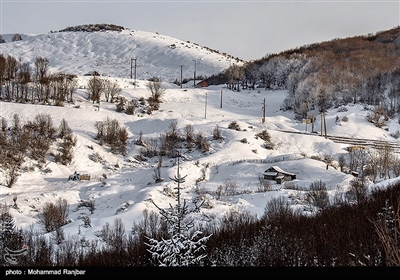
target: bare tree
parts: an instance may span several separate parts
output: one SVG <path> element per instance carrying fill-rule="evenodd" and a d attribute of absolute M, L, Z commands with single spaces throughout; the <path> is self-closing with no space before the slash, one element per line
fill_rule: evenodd
<path fill-rule="evenodd" d="M 106 102 L 111 102 L 111 104 L 114 100 L 114 98 L 120 94 L 122 90 L 120 86 L 117 82 L 112 82 L 108 80 L 104 80 L 104 91 Z"/>
<path fill-rule="evenodd" d="M 218 124 L 216 124 L 213 130 L 213 139 L 220 140 L 218 139 L 223 139 L 223 138 L 220 128 Z"/>
<path fill-rule="evenodd" d="M 44 93 L 44 89 L 46 85 L 49 81 L 47 75 L 48 77 L 48 71 L 50 64 L 50 62 L 48 58 L 43 58 L 45 57 L 37 56 L 34 62 L 35 67 L 35 71 L 34 80 L 37 85 L 38 83 L 38 90 L 37 94 L 39 102 L 40 101 L 47 101 L 47 98 Z"/>
<path fill-rule="evenodd" d="M 184 128 L 185 139 L 189 148 L 192 147 L 193 143 L 195 142 L 194 131 L 193 125 L 189 124 L 187 124 Z"/>
<path fill-rule="evenodd" d="M 348 192 L 347 191 L 346 196 L 350 202 L 354 202 L 358 204 L 366 200 L 368 192 L 368 187 L 364 179 L 356 178 L 354 178 L 350 183 L 350 188 Z"/>
<path fill-rule="evenodd" d="M 3 97 L 3 85 L 5 80 L 6 66 L 6 57 L 2 54 L 0 54 L 0 99 L 4 98 Z"/>
<path fill-rule="evenodd" d="M 154 179 L 156 183 L 160 182 L 164 180 L 161 176 L 162 159 L 162 155 L 161 154 L 157 157 L 159 158 L 158 162 L 157 167 L 154 171 L 153 178 Z"/>
<path fill-rule="evenodd" d="M 6 185 L 8 188 L 12 188 L 12 186 L 16 183 L 17 179 L 20 174 L 18 170 L 18 166 L 14 164 L 11 164 L 6 171 Z"/>
<path fill-rule="evenodd" d="M 69 211 L 69 207 L 66 199 L 59 198 L 55 203 L 50 202 L 45 203 L 41 213 L 39 213 L 39 224 L 41 224 L 46 232 L 50 232 L 59 228 L 67 223 L 67 218 Z"/>
<path fill-rule="evenodd" d="M 126 105 L 125 112 L 126 114 L 131 115 L 135 114 L 135 109 L 139 107 L 139 102 L 135 99 L 131 99 Z"/>
<path fill-rule="evenodd" d="M 388 201 L 387 200 L 385 206 L 383 209 L 383 213 L 379 213 L 377 219 L 372 221 L 374 225 L 379 238 L 383 245 L 386 257 L 387 262 L 389 266 L 400 266 L 400 208 L 398 202 L 397 210 L 394 210 L 393 207 L 388 205 Z"/>
<path fill-rule="evenodd" d="M 58 133 L 58 137 L 62 138 L 72 133 L 72 131 L 67 122 L 64 118 L 63 118 L 59 126 Z"/>
<path fill-rule="evenodd" d="M 228 88 L 232 90 L 235 90 L 240 91 L 239 82 L 243 79 L 244 75 L 244 72 L 243 67 L 240 66 L 236 64 L 232 64 L 230 67 L 225 70 L 225 75 L 227 76 L 228 80 Z"/>
<path fill-rule="evenodd" d="M 319 208 L 319 209 L 323 209 L 327 207 L 329 204 L 329 198 L 325 183 L 320 180 L 312 183 L 311 182 L 310 188 L 306 195 L 306 200 L 312 205 Z"/>
<path fill-rule="evenodd" d="M 8 55 L 5 62 L 5 87 L 6 91 L 5 94 L 6 100 L 14 100 L 15 82 L 17 76 L 17 72 L 19 67 L 19 62 L 13 56 L 9 55 Z"/>
<path fill-rule="evenodd" d="M 87 88 L 89 96 L 89 99 L 92 100 L 93 103 L 98 102 L 96 103 L 100 103 L 100 99 L 101 95 L 105 90 L 106 88 L 105 84 L 106 84 L 103 79 L 96 77 L 96 75 L 94 75 L 93 78 L 89 79 L 89 80 L 87 84 Z"/>
<path fill-rule="evenodd" d="M 340 154 L 338 158 L 338 164 L 341 172 L 345 171 L 344 170 L 344 168 L 346 164 L 346 159 L 344 155 L 345 154 Z"/>
<path fill-rule="evenodd" d="M 151 96 L 148 101 L 150 102 L 161 103 L 161 96 L 165 93 L 166 89 L 164 87 L 163 89 L 162 83 L 161 81 L 157 79 L 157 80 L 147 82 L 146 87 L 150 90 L 151 94 Z"/>

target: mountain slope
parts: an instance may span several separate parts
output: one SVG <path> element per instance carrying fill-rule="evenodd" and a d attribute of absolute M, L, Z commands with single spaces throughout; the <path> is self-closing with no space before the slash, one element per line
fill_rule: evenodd
<path fill-rule="evenodd" d="M 219 73 L 228 67 L 232 63 L 242 64 L 243 61 L 212 49 L 171 37 L 145 31 L 124 29 L 119 32 L 109 30 L 98 32 L 70 31 L 66 32 L 53 32 L 37 35 L 21 35 L 23 40 L 11 42 L 12 35 L 1 35 L 6 42 L 1 45 L 1 52 L 5 55 L 11 55 L 23 62 L 29 62 L 34 68 L 34 59 L 39 56 L 50 59 L 50 70 L 55 72 L 59 71 L 77 75 L 83 75 L 94 70 L 105 76 L 125 78 L 134 77 L 136 60 L 136 78 L 144 80 L 154 77 L 158 77 L 165 81 L 172 82 L 176 80 L 180 81 L 182 71 L 182 79 L 192 79 L 196 69 L 196 76 L 208 76 Z"/>

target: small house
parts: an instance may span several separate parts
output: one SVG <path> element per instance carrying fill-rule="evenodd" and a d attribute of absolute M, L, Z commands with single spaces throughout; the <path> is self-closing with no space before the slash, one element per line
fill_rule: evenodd
<path fill-rule="evenodd" d="M 202 80 L 195 85 L 196 88 L 207 87 L 209 86 L 207 82 L 204 80 Z"/>
<path fill-rule="evenodd" d="M 68 179 L 69 180 L 75 181 L 80 180 L 78 181 L 85 180 L 90 181 L 90 173 L 86 172 L 87 171 L 77 172 L 75 170 L 74 174 L 70 175 Z"/>
<path fill-rule="evenodd" d="M 96 71 L 91 71 L 86 73 L 82 76 L 100 76 L 100 73 Z"/>
<path fill-rule="evenodd" d="M 353 177 L 358 177 L 359 175 L 359 173 L 355 171 L 351 171 L 351 175 L 355 176 Z"/>
<path fill-rule="evenodd" d="M 90 174 L 87 172 L 81 172 L 83 173 L 79 173 L 79 180 L 85 180 L 90 181 Z"/>
<path fill-rule="evenodd" d="M 296 174 L 288 172 L 283 170 L 278 166 L 272 166 L 265 170 L 263 175 L 264 179 L 269 180 L 275 180 L 278 184 L 282 184 L 286 179 L 288 181 L 296 179 Z"/>

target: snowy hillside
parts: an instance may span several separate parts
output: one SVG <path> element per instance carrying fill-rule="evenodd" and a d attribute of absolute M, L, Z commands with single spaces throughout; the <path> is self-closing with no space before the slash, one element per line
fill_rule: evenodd
<path fill-rule="evenodd" d="M 73 162 L 67 166 L 55 163 L 53 157 L 48 155 L 46 165 L 40 168 L 34 164 L 33 170 L 23 173 L 11 189 L 4 186 L 4 172 L 1 178 L 1 204 L 13 205 L 13 198 L 17 197 L 18 209 L 10 209 L 11 214 L 15 217 L 17 226 L 27 230 L 31 225 L 40 230 L 37 214 L 46 202 L 53 202 L 60 197 L 67 200 L 71 210 L 69 217 L 72 222 L 64 226 L 66 233 L 72 235 L 79 233 L 93 239 L 106 222 L 112 223 L 115 218 L 121 218 L 128 229 L 134 221 L 141 221 L 143 209 L 157 210 L 148 200 L 150 199 L 162 207 L 175 202 L 167 193 L 177 184 L 170 179 L 177 173 L 176 159 L 164 157 L 161 169 L 162 182 L 157 183 L 152 179 L 159 160 L 156 156 L 146 161 L 138 161 L 136 157 L 140 152 L 141 147 L 135 144 L 141 132 L 143 139 L 156 139 L 168 130 L 171 123 L 176 121 L 181 135 L 186 125 L 192 125 L 196 134 L 201 133 L 210 143 L 210 151 L 202 152 L 197 149 L 181 149 L 182 155 L 180 175 L 187 175 L 182 197 L 189 200 L 199 196 L 207 201 L 207 205 L 198 219 L 214 223 L 230 209 L 241 211 L 249 210 L 259 216 L 263 214 L 265 204 L 273 197 L 283 196 L 291 198 L 294 207 L 305 207 L 303 192 L 288 187 L 294 185 L 300 188 L 308 188 L 313 181 L 320 180 L 325 182 L 330 195 L 346 191 L 353 176 L 331 167 L 327 170 L 324 162 L 312 158 L 331 154 L 336 162 L 340 154 L 347 154 L 347 144 L 341 144 L 309 132 L 305 134 L 293 134 L 282 131 L 305 132 L 306 125 L 293 120 L 292 112 L 283 112 L 278 109 L 286 96 L 286 91 L 251 91 L 233 92 L 219 85 L 203 89 L 183 88 L 173 84 L 163 83 L 166 90 L 159 110 L 150 115 L 139 113 L 132 115 L 116 112 L 115 104 L 103 102 L 99 111 L 86 98 L 86 89 L 77 89 L 74 105 L 70 104 L 63 107 L 1 102 L 1 116 L 11 123 L 14 114 L 19 114 L 22 122 L 33 119 L 38 112 L 51 115 L 56 127 L 64 117 L 77 138 Z M 395 140 L 389 134 L 399 128 L 398 123 L 391 123 L 389 131 L 377 128 L 365 120 L 365 112 L 361 106 L 349 106 L 346 112 L 329 111 L 326 118 L 328 134 L 356 137 Z M 95 122 L 108 118 L 115 119 L 127 129 L 129 134 L 126 156 L 112 154 L 107 146 L 101 146 L 95 138 Z M 297 175 L 296 180 L 279 185 L 272 181 L 272 191 L 261 191 L 258 177 L 272 164 Z M 128 98 L 147 98 L 150 94 L 145 85 L 147 81 L 140 81 L 138 87 L 129 86 L 129 79 L 111 78 L 124 88 L 122 95 Z M 270 133 L 275 148 L 270 150 L 263 147 L 263 140 L 254 136 L 265 129 Z M 91 174 L 91 181 L 68 181 L 68 176 L 75 172 L 86 171 Z M 95 209 L 92 214 L 85 208 L 78 208 L 81 201 L 95 201 Z M 81 215 L 90 215 L 92 227 L 82 228 Z M 266 120 L 262 123 L 261 104 L 264 97 L 267 101 Z M 220 128 L 223 139 L 214 140 L 212 134 L 217 124 Z M 231 187 L 232 194 L 217 196 L 216 191 L 221 186 L 226 190 Z M 229 123 L 236 120 L 241 130 L 228 129 Z M 347 115 L 350 121 L 335 123 L 336 114 L 341 119 Z M 82 87 L 89 77 L 79 77 L 79 83 Z M 94 161 L 94 154 L 98 154 L 102 160 Z M 320 120 L 316 120 L 315 128 L 319 128 Z M 45 168 L 52 172 L 44 172 Z"/>
<path fill-rule="evenodd" d="M 50 60 L 50 71 L 55 72 L 64 72 L 69 74 L 82 75 L 97 70 L 102 76 L 129 78 L 135 67 L 136 58 L 136 78 L 145 80 L 154 77 L 160 78 L 167 82 L 180 81 L 182 69 L 182 79 L 193 79 L 195 69 L 197 77 L 207 77 L 219 73 L 234 63 L 241 65 L 243 61 L 204 46 L 156 33 L 137 30 L 124 29 L 120 32 L 116 31 L 88 32 L 77 31 L 59 32 L 52 32 L 37 35 L 29 34 L 20 34 L 23 40 L 11 42 L 14 34 L 6 34 L 2 36 L 6 43 L 1 44 L 1 52 L 5 55 L 10 54 L 22 62 L 29 62 L 33 68 L 35 58 L 41 56 Z"/>
<path fill-rule="evenodd" d="M 305 190 L 315 181 L 324 181 L 330 198 L 349 189 L 349 182 L 355 177 L 347 172 L 341 172 L 337 166 L 340 155 L 348 156 L 349 143 L 339 143 L 320 135 L 321 118 L 317 117 L 315 124 L 315 133 L 311 133 L 311 126 L 295 120 L 293 111 L 281 111 L 280 107 L 287 95 L 287 91 L 258 89 L 237 92 L 229 90 L 223 85 L 203 88 L 194 88 L 188 84 L 181 88 L 172 82 L 180 77 L 180 65 L 184 65 L 184 77 L 191 78 L 196 60 L 197 75 L 210 75 L 226 68 L 232 62 L 226 56 L 212 52 L 202 47 L 165 36 L 141 31 L 124 30 L 120 33 L 114 32 L 62 32 L 27 36 L 21 41 L 1 44 L 2 52 L 19 58 L 23 61 L 33 61 L 36 56 L 49 57 L 52 70 L 76 74 L 78 78 L 78 88 L 73 96 L 74 104 L 65 102 L 64 107 L 48 105 L 0 101 L 0 114 L 11 126 L 14 114 L 19 114 L 22 123 L 32 120 L 38 113 L 50 115 L 56 128 L 64 118 L 78 139 L 73 151 L 73 162 L 68 165 L 56 164 L 52 155 L 46 155 L 46 163 L 42 166 L 28 160 L 24 164 L 26 168 L 11 189 L 5 186 L 5 170 L 0 171 L 0 204 L 13 206 L 15 197 L 17 206 L 9 208 L 18 228 L 43 230 L 37 217 L 46 202 L 55 202 L 58 198 L 67 199 L 70 211 L 68 217 L 71 222 L 62 227 L 67 235 L 81 235 L 94 240 L 105 224 L 121 218 L 128 232 L 133 222 L 139 222 L 145 209 L 157 211 L 150 199 L 163 208 L 176 201 L 170 194 L 176 184 L 171 178 L 178 173 L 176 158 L 163 157 L 160 169 L 162 182 L 155 182 L 153 175 L 159 163 L 159 157 L 150 157 L 146 160 L 137 159 L 142 149 L 136 142 L 140 136 L 145 140 L 157 139 L 170 128 L 171 124 L 176 123 L 179 133 L 183 135 L 186 126 L 192 126 L 196 135 L 201 135 L 209 142 L 209 149 L 205 151 L 195 148 L 181 147 L 180 175 L 186 176 L 181 197 L 188 200 L 201 199 L 206 202 L 196 220 L 215 224 L 228 210 L 251 211 L 259 216 L 263 214 L 266 203 L 275 197 L 283 196 L 289 199 L 292 206 L 302 209 L 308 214 L 312 209 L 305 199 Z M 160 108 L 149 114 L 139 111 L 132 115 L 116 111 L 116 103 L 105 102 L 103 96 L 99 111 L 88 98 L 87 83 L 90 77 L 83 75 L 92 70 L 99 71 L 122 88 L 121 95 L 129 100 L 147 99 L 151 94 L 146 86 L 148 77 L 160 76 L 165 92 L 161 98 Z M 387 130 L 375 126 L 366 120 L 367 110 L 361 105 L 349 105 L 345 108 L 331 109 L 326 113 L 327 134 L 331 135 L 382 140 L 399 143 L 392 135 L 400 130 L 399 122 L 392 119 L 386 124 Z M 117 120 L 128 131 L 127 155 L 112 154 L 108 145 L 101 145 L 97 139 L 95 123 L 108 118 Z M 271 165 L 297 175 L 294 180 L 280 184 L 271 179 L 268 191 L 260 183 L 260 178 Z M 134 87 L 130 78 L 130 57 L 136 57 L 138 64 L 138 83 Z M 90 173 L 91 181 L 69 181 L 68 177 L 76 171 Z M 274 148 L 266 149 L 264 140 L 257 136 L 265 130 L 269 132 Z M 84 201 L 93 201 L 96 207 L 92 212 L 81 206 Z M 329 169 L 322 159 L 327 155 L 334 159 Z M 213 138 L 213 132 L 217 125 L 223 137 L 217 139 Z M 83 216 L 90 217 L 91 226 L 83 227 Z M 264 98 L 266 102 L 265 122 L 262 122 L 263 113 L 262 108 Z M 228 128 L 233 121 L 237 122 L 239 129 Z M 384 181 L 380 180 L 382 185 L 396 178 Z M 371 183 L 370 188 L 377 186 Z"/>

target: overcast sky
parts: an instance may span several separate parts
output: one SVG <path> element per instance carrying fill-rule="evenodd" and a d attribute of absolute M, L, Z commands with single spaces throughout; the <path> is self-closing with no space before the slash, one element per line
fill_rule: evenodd
<path fill-rule="evenodd" d="M 259 59 L 270 53 L 275 53 L 312 43 L 366 34 L 390 29 L 400 25 L 400 1 L 295 1 L 194 1 L 134 1 L 54 0 L 1 0 L 0 34 L 40 34 L 63 29 L 70 26 L 85 24 L 106 23 L 119 25 L 129 29 L 156 32 L 211 48 L 247 60 Z"/>

